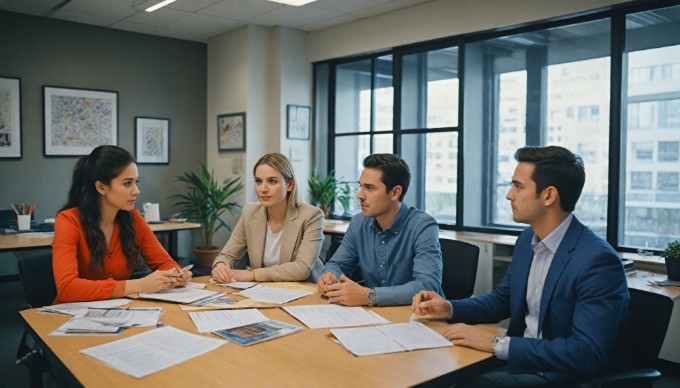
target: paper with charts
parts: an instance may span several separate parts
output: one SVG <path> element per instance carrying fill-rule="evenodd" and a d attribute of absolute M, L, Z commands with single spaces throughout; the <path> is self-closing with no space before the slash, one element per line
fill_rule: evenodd
<path fill-rule="evenodd" d="M 81 350 L 81 353 L 98 360 L 110 367 L 136 378 L 141 378 L 176 365 L 216 349 L 225 344 L 227 341 L 189 333 L 172 327 L 166 327 L 152 330 L 116 341 Z"/>
<path fill-rule="evenodd" d="M 408 351 L 422 349 L 453 346 L 451 342 L 444 337 L 419 322 L 411 322 L 369 327 L 341 329 L 334 329 L 330 330 L 339 342 L 343 346 L 356 356 L 363 356 Z"/>
<path fill-rule="evenodd" d="M 368 325 L 389 324 L 390 322 L 374 312 L 360 307 L 348 307 L 332 304 L 326 305 L 316 305 L 292 306 L 282 307 L 284 310 L 311 329 L 335 327 L 365 326 Z"/>

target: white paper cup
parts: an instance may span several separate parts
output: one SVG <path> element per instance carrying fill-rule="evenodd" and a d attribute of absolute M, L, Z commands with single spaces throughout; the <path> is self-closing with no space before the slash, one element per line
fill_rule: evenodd
<path fill-rule="evenodd" d="M 17 215 L 17 220 L 18 230 L 29 230 L 31 227 L 31 215 Z"/>

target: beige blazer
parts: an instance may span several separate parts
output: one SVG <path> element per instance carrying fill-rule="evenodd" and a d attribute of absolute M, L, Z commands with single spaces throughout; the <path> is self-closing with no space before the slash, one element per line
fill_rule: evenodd
<path fill-rule="evenodd" d="M 266 208 L 258 202 L 245 205 L 241 216 L 228 241 L 214 261 L 213 266 L 219 262 L 224 262 L 231 267 L 242 258 L 247 249 L 250 264 L 256 281 L 306 281 L 314 269 L 317 277 L 322 267 L 319 257 L 323 240 L 323 212 L 318 208 L 302 202 L 298 208 L 289 206 L 287 211 L 280 249 L 280 265 L 262 268 L 266 234 L 266 227 L 267 219 Z"/>

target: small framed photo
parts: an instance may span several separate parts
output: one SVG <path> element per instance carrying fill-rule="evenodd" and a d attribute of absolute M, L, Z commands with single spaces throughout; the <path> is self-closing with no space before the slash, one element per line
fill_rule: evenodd
<path fill-rule="evenodd" d="M 222 152 L 239 151 L 245 151 L 246 141 L 246 115 L 244 111 L 239 113 L 222 114 L 217 116 L 218 151 Z"/>
<path fill-rule="evenodd" d="M 138 164 L 169 164 L 169 119 L 162 118 L 142 117 L 135 117 L 135 140 L 136 160 Z"/>
<path fill-rule="evenodd" d="M 118 92 L 107 91 L 44 86 L 43 91 L 44 123 L 44 156 L 78 156 L 88 154 L 96 147 L 102 145 L 117 145 L 118 141 Z"/>
<path fill-rule="evenodd" d="M 291 105 L 287 105 L 287 138 L 290 139 L 309 140 L 310 136 L 310 114 L 311 110 L 309 106 Z"/>
<path fill-rule="evenodd" d="M 7 158 L 18 159 L 22 157 L 21 120 L 21 78 L 5 77 L 0 76 L 0 158 Z"/>

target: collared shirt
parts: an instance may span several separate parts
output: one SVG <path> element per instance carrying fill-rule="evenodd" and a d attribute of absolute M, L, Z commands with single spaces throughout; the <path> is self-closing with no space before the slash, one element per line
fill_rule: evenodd
<path fill-rule="evenodd" d="M 353 217 L 340 246 L 331 259 L 326 263 L 323 272 L 333 272 L 339 280 L 341 274 L 348 276 L 360 267 L 366 287 L 375 289 L 377 304 L 381 306 L 410 304 L 414 295 L 421 290 L 434 291 L 444 296 L 441 288 L 442 274 L 442 260 L 438 232 L 438 225 L 433 217 L 415 208 L 402 204 L 399 212 L 389 227 L 382 231 L 375 218 L 364 218 L 360 213 Z"/>
<path fill-rule="evenodd" d="M 528 278 L 527 285 L 526 300 L 528 308 L 525 318 L 526 328 L 524 332 L 524 338 L 531 338 L 542 339 L 542 334 L 538 330 L 540 307 L 543 289 L 546 277 L 553 260 L 554 256 L 566 233 L 573 219 L 573 215 L 571 212 L 566 219 L 541 242 L 534 233 L 531 244 L 534 254 Z M 508 360 L 510 341 L 510 337 L 506 337 L 498 341 L 495 351 L 498 358 L 504 360 Z"/>

